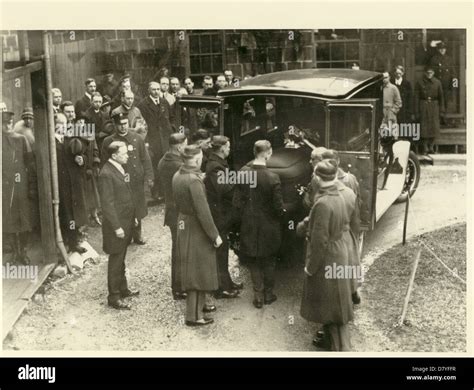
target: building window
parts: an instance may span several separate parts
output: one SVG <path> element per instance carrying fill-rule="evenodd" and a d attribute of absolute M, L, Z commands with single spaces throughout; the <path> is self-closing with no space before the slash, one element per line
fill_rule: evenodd
<path fill-rule="evenodd" d="M 316 50 L 316 64 L 317 68 L 350 68 L 352 63 L 356 62 L 359 63 L 359 54 L 360 30 L 350 29 L 327 29 L 325 30 L 318 30 L 315 32 Z"/>
<path fill-rule="evenodd" d="M 189 33 L 190 72 L 191 76 L 217 75 L 223 72 L 223 39 L 222 32 L 213 30 L 194 30 Z"/>

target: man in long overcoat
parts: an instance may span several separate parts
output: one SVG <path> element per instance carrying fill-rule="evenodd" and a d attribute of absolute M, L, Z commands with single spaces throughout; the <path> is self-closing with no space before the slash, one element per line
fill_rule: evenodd
<path fill-rule="evenodd" d="M 440 41 L 437 45 L 437 53 L 433 55 L 429 61 L 429 66 L 434 70 L 434 75 L 441 83 L 443 91 L 443 100 L 445 105 L 442 112 L 451 112 L 455 107 L 455 102 L 453 94 L 453 80 L 456 76 L 456 68 L 453 63 L 452 57 L 446 54 L 447 50 L 446 44 Z"/>
<path fill-rule="evenodd" d="M 272 172 L 267 168 L 266 163 L 273 153 L 270 142 L 266 140 L 255 141 L 254 150 L 255 159 L 249 164 L 243 167 L 241 172 L 245 173 L 249 179 L 247 183 L 238 185 L 234 195 L 233 203 L 241 217 L 240 236 L 240 253 L 247 258 L 250 268 L 254 291 L 254 298 L 253 303 L 256 308 L 262 308 L 264 304 L 270 304 L 278 298 L 273 292 L 274 284 L 275 258 L 280 248 L 281 242 L 281 219 L 285 212 L 281 189 L 281 183 L 278 175 Z"/>
<path fill-rule="evenodd" d="M 217 258 L 219 278 L 219 289 L 216 293 L 216 298 L 233 298 L 237 297 L 239 289 L 243 288 L 242 283 L 235 283 L 231 278 L 228 267 L 229 253 L 229 243 L 227 237 L 235 220 L 232 205 L 233 193 L 235 185 L 225 180 L 225 175 L 229 173 L 229 166 L 226 159 L 229 155 L 230 151 L 230 142 L 228 137 L 220 136 L 213 136 L 211 143 L 212 149 L 206 167 L 206 176 L 204 180 L 206 188 L 208 201 L 213 218 L 223 242 L 217 251 Z"/>
<path fill-rule="evenodd" d="M 103 235 L 103 251 L 109 255 L 108 266 L 108 305 L 116 309 L 130 309 L 130 305 L 122 299 L 124 298 L 138 295 L 139 291 L 129 289 L 125 273 L 125 259 L 128 246 L 131 240 L 133 227 L 137 222 L 135 215 L 136 210 L 129 178 L 123 167 L 129 158 L 126 143 L 119 141 L 113 141 L 107 147 L 107 153 L 110 157 L 105 163 L 101 170 L 99 177 L 99 190 L 101 199 L 103 215 L 102 231 Z"/>
<path fill-rule="evenodd" d="M 349 234 L 350 227 L 356 217 L 354 209 L 350 209 L 345 198 L 337 187 L 337 166 L 328 160 L 324 160 L 317 165 L 315 172 L 320 180 L 318 193 L 310 213 L 309 227 L 307 237 L 308 242 L 306 257 L 305 276 L 301 310 L 302 317 L 306 319 L 323 325 L 325 336 L 329 341 L 330 349 L 334 351 L 345 351 L 350 350 L 350 342 L 347 323 L 353 319 L 352 286 L 354 275 L 350 266 L 349 253 L 345 236 Z M 351 205 L 355 206 L 355 194 L 352 195 Z M 339 273 L 340 266 L 343 271 Z"/>
<path fill-rule="evenodd" d="M 170 230 L 172 239 L 171 262 L 171 283 L 173 299 L 184 299 L 186 296 L 180 282 L 180 263 L 177 258 L 176 250 L 177 240 L 177 234 L 178 212 L 173 195 L 172 186 L 173 176 L 179 169 L 183 165 L 184 161 L 182 156 L 184 147 L 187 145 L 187 140 L 185 135 L 181 133 L 172 133 L 169 138 L 170 149 L 165 154 L 159 162 L 157 170 L 157 179 L 161 184 L 164 191 L 165 203 L 165 210 L 164 225 L 168 226 Z"/>
<path fill-rule="evenodd" d="M 388 72 L 383 72 L 383 89 L 382 87 L 383 94 L 383 122 L 387 124 L 393 123 L 397 123 L 397 114 L 402 106 L 402 102 L 398 88 L 390 82 L 390 76 Z"/>
<path fill-rule="evenodd" d="M 439 137 L 440 125 L 440 113 L 444 115 L 444 97 L 441 83 L 438 79 L 434 77 L 434 71 L 432 67 L 426 66 L 424 77 L 416 84 L 415 91 L 415 115 L 420 122 L 422 153 L 426 154 L 434 152 L 434 140 Z"/>
<path fill-rule="evenodd" d="M 64 240 L 70 251 L 82 253 L 87 250 L 79 246 L 82 235 L 81 229 L 88 224 L 88 212 L 86 178 L 87 153 L 82 140 L 78 135 L 80 125 L 75 122 L 75 112 L 71 102 L 63 102 L 62 105 L 63 114 L 56 114 L 56 145 L 58 172 L 58 182 L 60 202 L 59 209 L 59 216 Z"/>
<path fill-rule="evenodd" d="M 137 107 L 139 108 L 148 126 L 148 131 L 146 141 L 149 145 L 149 151 L 153 169 L 156 170 L 158 165 L 164 154 L 168 151 L 169 145 L 169 138 L 173 131 L 170 122 L 170 107 L 168 101 L 160 96 L 160 85 L 156 82 L 150 82 L 148 87 L 149 95 L 140 102 Z M 151 194 L 154 199 L 159 199 L 167 189 L 159 180 L 155 180 L 154 186 L 151 190 Z M 155 178 L 157 173 L 155 170 Z"/>
<path fill-rule="evenodd" d="M 147 214 L 147 206 L 145 196 L 145 182 L 152 188 L 153 184 L 154 176 L 150 158 L 143 139 L 140 135 L 129 131 L 128 127 L 129 123 L 126 115 L 118 113 L 113 118 L 115 124 L 116 132 L 104 140 L 101 155 L 101 161 L 103 165 L 110 157 L 107 148 L 114 141 L 123 141 L 127 146 L 129 158 L 124 168 L 129 176 L 136 210 L 137 225 L 133 230 L 133 240 L 136 244 L 143 245 L 146 243 L 142 237 L 141 221 Z"/>
<path fill-rule="evenodd" d="M 33 225 L 30 200 L 29 199 L 31 192 L 36 184 L 31 182 L 30 173 L 34 165 L 32 152 L 29 144 L 25 136 L 13 131 L 13 118 L 14 114 L 5 110 L 2 114 L 2 219 L 3 233 L 7 239 L 3 243 L 9 242 L 13 250 L 13 260 L 20 263 L 29 264 L 30 260 L 26 253 L 26 249 L 29 233 L 32 229 Z"/>
<path fill-rule="evenodd" d="M 203 317 L 202 312 L 204 308 L 206 299 L 206 292 L 218 290 L 218 277 L 217 270 L 216 249 L 222 244 L 222 240 L 214 223 L 208 204 L 200 167 L 202 160 L 202 149 L 196 145 L 189 145 L 184 148 L 183 156 L 185 160 L 184 164 L 173 177 L 172 185 L 174 198 L 179 212 L 178 219 L 177 242 L 177 255 L 181 270 L 180 277 L 183 288 L 187 293 L 186 304 L 186 325 L 191 326 L 206 325 L 212 323 L 213 319 Z"/>

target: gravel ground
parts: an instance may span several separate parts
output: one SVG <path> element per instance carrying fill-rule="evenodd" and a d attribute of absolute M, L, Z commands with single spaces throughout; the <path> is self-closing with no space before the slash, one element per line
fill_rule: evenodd
<path fill-rule="evenodd" d="M 466 286 L 453 276 L 423 247 L 407 312 L 405 326 L 394 326 L 399 320 L 418 246 L 418 240 L 412 240 L 405 246 L 397 245 L 386 252 L 373 263 L 366 277 L 362 293 L 364 301 L 359 318 L 371 317 L 372 323 L 386 342 L 379 347 L 385 350 L 419 352 L 466 352 Z M 466 280 L 466 224 L 462 223 L 421 235 L 421 239 L 449 268 L 456 270 L 461 279 Z"/>
<path fill-rule="evenodd" d="M 148 217 L 144 219 L 143 224 L 147 246 L 130 245 L 127 257 L 127 263 L 131 287 L 140 289 L 140 296 L 130 299 L 134 308 L 130 311 L 117 311 L 106 306 L 107 286 L 106 281 L 107 259 L 103 252 L 95 264 L 90 263 L 77 275 L 69 275 L 61 280 L 48 279 L 44 295 L 36 295 L 3 344 L 5 350 L 130 351 L 177 351 L 181 352 L 198 351 L 315 351 L 310 341 L 317 327 L 299 316 L 303 272 L 302 267 L 282 268 L 277 270 L 275 291 L 279 300 L 261 310 L 253 309 L 249 273 L 245 266 L 240 266 L 235 256 L 231 257 L 231 272 L 246 285 L 239 299 L 216 301 L 215 324 L 201 328 L 189 328 L 184 325 L 184 301 L 173 301 L 170 289 L 170 236 L 168 228 L 163 226 L 163 206 L 150 208 Z M 403 205 L 394 205 L 377 225 L 377 230 L 367 235 L 367 247 L 372 250 L 363 260 L 371 265 L 365 279 L 362 293 L 363 303 L 355 309 L 355 321 L 350 326 L 353 351 L 465 351 L 465 291 L 423 251 L 407 318 L 411 325 L 398 329 L 392 328 L 400 313 L 414 255 L 413 244 L 408 244 L 408 249 L 396 247 L 384 253 L 401 235 L 392 233 L 403 213 Z M 440 225 L 439 213 L 433 213 L 433 209 L 442 210 L 447 196 L 453 197 L 465 189 L 465 171 L 452 172 L 429 169 L 423 173 L 423 185 L 413 203 L 413 209 L 419 206 L 419 219 L 425 222 L 423 227 Z M 465 277 L 465 226 L 457 226 L 425 235 L 424 239 L 451 266 L 456 266 L 460 275 Z M 101 229 L 90 228 L 89 241 L 95 249 L 101 248 Z M 442 199 L 434 197 L 426 204 L 417 201 L 428 193 L 435 195 L 438 191 Z M 453 192 L 444 194 L 446 187 L 439 184 L 447 180 L 452 180 Z M 462 209 L 446 216 L 447 223 L 457 214 L 461 219 L 463 214 Z M 453 237 L 464 245 L 442 246 L 454 243 Z M 450 241 L 441 242 L 442 237 Z"/>

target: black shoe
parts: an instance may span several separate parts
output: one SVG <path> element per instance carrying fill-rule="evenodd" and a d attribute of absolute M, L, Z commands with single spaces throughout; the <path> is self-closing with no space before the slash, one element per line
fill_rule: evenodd
<path fill-rule="evenodd" d="M 192 326 L 191 327 L 208 325 L 213 323 L 214 321 L 214 319 L 210 318 L 203 318 L 202 320 L 196 321 L 187 321 L 184 323 L 188 326 Z"/>
<path fill-rule="evenodd" d="M 173 293 L 173 299 L 176 300 L 182 300 L 187 298 L 187 294 L 185 292 L 182 292 L 178 293 Z"/>
<path fill-rule="evenodd" d="M 138 245 L 145 245 L 146 243 L 147 242 L 142 239 L 134 239 L 133 242 Z"/>
<path fill-rule="evenodd" d="M 79 245 L 76 246 L 71 249 L 71 252 L 76 252 L 80 254 L 82 254 L 88 251 L 84 248 L 79 246 Z"/>
<path fill-rule="evenodd" d="M 230 291 L 220 291 L 215 293 L 215 298 L 218 299 L 228 299 L 237 298 L 239 294 L 239 291 L 237 290 L 234 290 Z"/>
<path fill-rule="evenodd" d="M 253 300 L 253 304 L 257 309 L 261 309 L 263 306 L 263 301 L 259 299 L 255 299 Z"/>
<path fill-rule="evenodd" d="M 109 300 L 108 305 L 118 310 L 131 310 L 131 305 L 127 303 L 120 299 L 117 300 L 112 302 L 110 301 Z"/>
<path fill-rule="evenodd" d="M 139 295 L 139 290 L 128 290 L 122 293 L 121 292 L 121 297 L 123 298 L 137 296 Z"/>
<path fill-rule="evenodd" d="M 203 308 L 203 312 L 207 313 L 214 312 L 217 310 L 215 305 L 209 305 L 205 304 Z"/>
<path fill-rule="evenodd" d="M 361 298 L 358 292 L 359 291 L 357 291 L 352 294 L 352 300 L 353 304 L 360 304 L 361 300 Z"/>
<path fill-rule="evenodd" d="M 244 287 L 243 283 L 240 282 L 240 283 L 233 282 L 232 285 L 232 289 L 235 290 L 242 290 Z"/>
<path fill-rule="evenodd" d="M 277 300 L 277 296 L 274 294 L 272 294 L 264 298 L 264 304 L 268 305 L 276 301 Z"/>
<path fill-rule="evenodd" d="M 312 340 L 312 343 L 315 347 L 326 350 L 330 350 L 330 346 L 328 341 L 324 338 L 316 338 Z"/>

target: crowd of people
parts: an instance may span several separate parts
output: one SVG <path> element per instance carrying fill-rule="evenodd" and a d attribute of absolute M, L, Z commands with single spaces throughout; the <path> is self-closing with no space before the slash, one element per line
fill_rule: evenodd
<path fill-rule="evenodd" d="M 169 227 L 171 235 L 171 290 L 174 299 L 186 299 L 186 325 L 201 326 L 214 322 L 205 314 L 217 310 L 210 298 L 237 298 L 244 285 L 233 280 L 229 272 L 229 235 L 233 230 L 240 233 L 239 257 L 249 266 L 254 294 L 253 305 L 258 309 L 275 302 L 275 260 L 282 245 L 281 228 L 285 214 L 280 179 L 265 166 L 273 150 L 269 140 L 260 140 L 254 143 L 254 160 L 241 169 L 255 172 L 257 185 L 224 183 L 218 179 L 220 174 L 229 169 L 230 140 L 199 126 L 192 131 L 183 131 L 182 122 L 193 118 L 183 118 L 176 102 L 180 96 L 197 94 L 190 76 L 181 81 L 164 73 L 149 83 L 146 96 L 136 102 L 138 89 L 126 74 L 117 83 L 112 72 L 107 72 L 101 85 L 92 78 L 85 80 L 85 94 L 75 103 L 64 99 L 59 88 L 52 88 L 59 197 L 59 215 L 62 237 L 69 252 L 86 252 L 81 245 L 87 225 L 102 226 L 104 252 L 108 253 L 108 305 L 116 309 L 130 309 L 131 305 L 125 298 L 138 295 L 139 291 L 129 288 L 125 274 L 125 259 L 129 244 L 146 245 L 141 226 L 150 206 L 165 202 L 164 224 Z M 304 203 L 308 215 L 298 224 L 297 232 L 305 241 L 305 276 L 301 315 L 308 320 L 325 325 L 313 341 L 317 346 L 336 351 L 351 349 L 347 324 L 353 317 L 353 305 L 359 303 L 358 282 L 355 276 L 328 278 L 325 271 L 331 265 L 360 267 L 358 245 L 360 197 L 356 177 L 340 169 L 337 151 L 317 147 L 310 156 L 314 174 L 304 193 Z M 13 123 L 14 112 L 2 112 L 3 164 L 3 231 L 15 262 L 30 264 L 26 251 L 29 234 L 39 218 L 33 204 L 38 197 L 36 179 L 33 109 L 25 108 L 18 123 Z M 415 91 L 418 112 L 421 116 L 424 153 L 432 150 L 434 136 L 429 132 L 439 128 L 439 112 L 444 105 L 441 81 L 433 77 L 434 67 L 430 65 Z M 391 83 L 389 73 L 384 74 L 383 100 L 385 121 L 404 123 L 413 119 L 411 87 L 404 78 L 404 68 L 398 65 Z M 203 78 L 203 95 L 215 96 L 220 89 L 238 85 L 238 81 L 229 69 L 214 80 L 210 75 Z M 206 112 L 202 123 L 214 121 L 213 112 Z M 147 202 L 146 193 L 148 185 L 152 200 Z"/>

